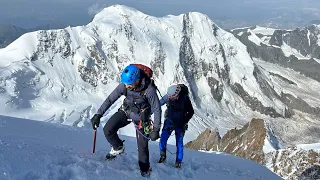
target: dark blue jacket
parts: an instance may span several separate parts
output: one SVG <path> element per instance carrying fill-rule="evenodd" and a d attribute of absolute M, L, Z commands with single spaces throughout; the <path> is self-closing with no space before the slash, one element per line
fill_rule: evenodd
<path fill-rule="evenodd" d="M 189 122 L 189 121 L 192 117 L 194 113 L 194 110 L 189 97 L 188 95 L 179 95 L 179 97 L 177 100 L 173 101 L 171 101 L 168 97 L 168 95 L 166 95 L 160 100 L 160 104 L 161 106 L 165 104 L 167 105 L 167 118 L 171 121 L 172 121 L 175 126 L 178 127 L 182 127 Z"/>
<path fill-rule="evenodd" d="M 151 85 L 150 80 L 146 78 L 142 78 L 139 85 L 137 89 L 131 91 L 126 89 L 124 84 L 120 83 L 110 95 L 106 99 L 98 110 L 97 114 L 103 115 L 111 105 L 123 95 L 127 96 L 126 97 L 121 108 L 126 112 L 127 116 L 131 119 L 137 124 L 139 123 L 140 119 L 142 119 L 140 111 L 140 108 L 146 108 L 150 110 L 150 115 L 154 113 L 154 119 L 153 128 L 155 131 L 159 131 L 161 126 L 161 108 L 159 99 L 155 87 Z"/>

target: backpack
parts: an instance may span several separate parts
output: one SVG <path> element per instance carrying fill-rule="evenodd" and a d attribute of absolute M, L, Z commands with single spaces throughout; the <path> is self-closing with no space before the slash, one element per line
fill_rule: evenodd
<path fill-rule="evenodd" d="M 183 84 L 179 84 L 177 85 L 181 87 L 181 91 L 179 93 L 179 99 L 178 99 L 174 101 L 168 101 L 167 106 L 167 108 L 165 112 L 165 118 L 176 118 L 180 116 L 181 116 L 182 120 L 186 120 L 182 117 L 184 117 L 186 113 L 185 105 L 186 101 L 189 97 L 189 91 L 187 86 Z M 179 121 L 179 120 L 176 122 L 171 119 L 172 120 L 168 119 L 174 124 L 178 124 L 183 122 L 185 121 Z"/>
<path fill-rule="evenodd" d="M 182 84 L 179 84 L 177 85 L 181 87 L 181 91 L 179 93 L 179 99 L 180 100 L 176 101 L 171 102 L 170 100 L 171 104 L 172 106 L 173 104 L 173 109 L 175 109 L 175 111 L 178 111 L 184 108 L 184 104 L 186 99 L 188 98 L 189 92 L 188 87 L 186 85 Z"/>
<path fill-rule="evenodd" d="M 151 79 L 153 75 L 153 71 L 149 67 L 142 64 L 131 64 L 137 67 L 146 75 Z"/>
<path fill-rule="evenodd" d="M 187 86 L 183 84 L 178 84 L 181 88 L 181 90 L 179 94 L 180 95 L 184 95 L 188 96 L 189 95 L 189 91 Z"/>

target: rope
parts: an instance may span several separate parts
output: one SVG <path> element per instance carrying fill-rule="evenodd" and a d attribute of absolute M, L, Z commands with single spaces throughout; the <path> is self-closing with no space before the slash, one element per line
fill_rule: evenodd
<path fill-rule="evenodd" d="M 145 138 L 149 140 L 150 140 L 150 138 L 145 136 L 137 127 L 134 123 L 134 126 L 137 132 L 143 136 Z M 172 153 L 167 147 L 167 151 L 171 154 L 173 155 L 177 153 Z"/>
<path fill-rule="evenodd" d="M 144 135 L 137 127 L 134 123 L 133 121 L 132 121 L 137 132 L 145 138 L 149 140 L 150 140 L 150 138 Z M 171 152 L 168 148 L 166 148 L 169 153 L 173 155 L 178 154 L 175 152 L 176 153 Z M 173 130 L 170 135 L 171 136 L 173 136 Z"/>
<path fill-rule="evenodd" d="M 134 126 L 137 132 L 143 136 L 145 138 L 149 140 L 150 140 L 150 138 L 146 136 L 139 130 L 135 124 L 134 125 Z"/>
<path fill-rule="evenodd" d="M 173 152 L 169 151 L 168 147 L 167 150 L 170 154 L 174 155 L 175 154 L 177 153 L 171 153 Z"/>

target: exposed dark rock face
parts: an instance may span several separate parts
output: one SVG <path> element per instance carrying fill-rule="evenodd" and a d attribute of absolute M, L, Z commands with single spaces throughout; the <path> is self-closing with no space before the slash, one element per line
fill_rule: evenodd
<path fill-rule="evenodd" d="M 36 51 L 30 57 L 31 61 L 35 61 L 41 59 L 45 60 L 46 62 L 50 63 L 51 66 L 53 66 L 53 61 L 54 57 L 58 54 L 62 56 L 61 57 L 65 59 L 73 55 L 71 48 L 71 43 L 70 34 L 65 30 L 59 30 L 55 31 L 39 31 L 37 35 L 38 41 L 38 43 Z"/>
<path fill-rule="evenodd" d="M 300 110 L 300 111 L 315 115 L 320 116 L 320 108 L 318 107 L 314 107 L 310 106 L 307 102 L 300 98 L 299 97 L 297 98 L 290 94 L 285 93 L 281 93 L 281 101 L 285 103 L 290 108 Z"/>
<path fill-rule="evenodd" d="M 240 84 L 236 83 L 233 85 L 231 85 L 231 89 L 237 94 L 246 102 L 247 106 L 249 106 L 253 111 L 257 111 L 275 118 L 278 117 L 282 117 L 282 115 L 278 113 L 277 113 L 275 109 L 271 107 L 267 107 L 263 106 L 263 104 L 255 97 L 250 96 L 243 88 Z"/>
<path fill-rule="evenodd" d="M 157 41 L 155 50 L 154 51 L 155 57 L 153 61 L 151 61 L 151 67 L 153 70 L 156 77 L 159 77 L 160 73 L 165 74 L 165 70 L 164 63 L 165 65 L 165 60 L 167 56 L 164 51 L 164 49 L 162 43 L 159 41 Z"/>
<path fill-rule="evenodd" d="M 269 74 L 278 78 L 284 81 L 285 82 L 289 83 L 287 84 L 298 85 L 296 83 L 278 74 L 277 74 L 270 72 L 269 73 Z"/>
<path fill-rule="evenodd" d="M 86 61 L 83 62 L 83 65 L 79 65 L 78 70 L 80 73 L 81 78 L 86 82 L 90 83 L 92 86 L 96 87 L 99 82 L 99 81 L 103 84 L 108 84 L 109 82 L 117 77 L 114 71 L 109 68 L 108 69 L 108 64 L 103 52 L 99 51 L 99 48 L 96 46 L 89 46 L 88 49 L 91 58 Z M 115 44 L 113 48 L 117 48 Z M 108 56 L 113 56 L 109 54 L 108 54 Z"/>
<path fill-rule="evenodd" d="M 211 93 L 213 97 L 217 102 L 221 102 L 223 95 L 223 86 L 219 81 L 212 77 L 208 77 L 208 85 L 209 85 L 211 89 Z"/>
<path fill-rule="evenodd" d="M 320 165 L 312 165 L 308 168 L 303 172 L 302 172 L 300 176 L 298 176 L 298 180 L 313 180 L 320 179 Z"/>
<path fill-rule="evenodd" d="M 187 143 L 185 147 L 197 150 L 210 151 L 215 151 L 224 152 L 248 159 L 259 163 L 268 166 L 268 168 L 280 176 L 286 179 L 291 180 L 299 179 L 303 180 L 316 179 L 320 177 L 320 152 L 313 150 L 305 150 L 298 148 L 295 146 L 289 147 L 285 149 L 280 149 L 265 153 L 263 150 L 267 137 L 273 136 L 272 132 L 269 132 L 266 127 L 264 121 L 261 119 L 252 119 L 252 121 L 246 124 L 240 129 L 235 128 L 230 130 L 221 138 L 218 131 L 207 129 L 203 132 L 194 140 Z M 274 148 L 279 148 L 277 144 L 273 144 Z"/>
<path fill-rule="evenodd" d="M 270 36 L 269 45 L 261 44 L 259 46 L 254 43 L 248 39 L 249 34 L 246 29 L 242 30 L 236 30 L 232 33 L 243 43 L 247 46 L 247 50 L 251 56 L 256 58 L 260 58 L 265 61 L 272 63 L 277 64 L 284 67 L 290 68 L 303 74 L 308 77 L 312 78 L 320 82 L 320 64 L 316 62 L 313 58 L 320 59 L 320 47 L 317 42 L 319 41 L 318 36 L 320 33 L 320 29 L 317 25 L 313 25 L 303 29 L 297 29 L 293 31 L 281 30 L 275 30 L 273 35 Z M 309 59 L 302 60 L 292 55 L 287 58 L 280 48 L 284 43 L 291 47 L 295 49 L 304 56 L 309 57 Z M 243 33 L 239 36 L 239 32 Z"/>
<path fill-rule="evenodd" d="M 180 47 L 179 56 L 179 58 L 180 64 L 183 69 L 184 76 L 185 76 L 189 84 L 193 86 L 196 85 L 196 79 L 198 79 L 200 74 L 199 71 L 199 65 L 196 59 L 195 58 L 191 43 L 190 37 L 193 33 L 193 29 L 192 24 L 190 21 L 189 14 L 185 14 L 183 17 L 183 22 L 182 27 L 183 25 L 182 33 L 183 35 Z M 192 94 L 192 98 L 193 96 L 196 103 L 199 100 L 196 100 L 197 94 L 196 88 L 191 88 L 190 91 Z M 198 107 L 201 103 L 197 103 Z"/>
<path fill-rule="evenodd" d="M 313 180 L 311 177 L 319 177 L 320 153 L 319 151 L 310 150 L 306 150 L 300 149 L 294 146 L 288 148 L 272 152 L 266 154 L 266 159 L 268 164 L 272 163 L 269 168 L 274 172 L 288 180 L 303 179 L 307 179 L 311 178 Z"/>
<path fill-rule="evenodd" d="M 319 40 L 320 30 L 319 26 L 313 25 L 309 27 L 301 29 L 296 29 L 292 31 L 284 30 L 275 30 L 272 35 L 256 34 L 260 37 L 269 36 L 269 45 L 262 43 L 258 45 L 249 40 L 248 36 L 252 33 L 246 29 L 238 29 L 231 32 L 243 43 L 247 46 L 247 50 L 251 56 L 286 68 L 290 68 L 304 75 L 320 82 L 320 64 L 313 59 L 319 57 L 320 48 L 318 42 Z M 261 67 L 255 66 L 254 75 L 263 93 L 271 100 L 274 98 L 279 100 L 286 105 L 284 112 L 280 113 L 284 117 L 289 118 L 294 114 L 293 110 L 298 110 L 309 114 L 313 114 L 319 116 L 319 107 L 314 107 L 310 105 L 302 99 L 292 94 L 282 92 L 279 94 L 275 93 L 274 87 L 269 84 L 266 80 L 270 75 L 280 79 L 282 81 L 291 85 L 297 85 L 294 82 L 275 73 L 269 72 L 269 75 L 263 75 L 259 69 Z M 281 48 L 284 44 L 296 50 L 304 56 L 310 58 L 303 60 L 298 58 L 293 55 L 286 57 Z M 266 115 L 266 109 L 264 108 L 258 107 L 259 111 Z M 271 111 L 272 117 L 279 117 L 272 109 Z M 256 28 L 254 27 L 250 29 Z"/>
<path fill-rule="evenodd" d="M 264 144 L 264 140 L 266 136 L 266 130 L 264 126 L 264 121 L 260 119 L 253 119 L 252 121 L 246 124 L 243 128 L 239 129 L 231 129 L 221 138 L 218 131 L 214 130 L 207 129 L 199 135 L 197 139 L 186 144 L 185 147 L 198 150 L 214 151 L 218 151 L 225 152 L 248 159 L 255 161 L 261 164 L 265 164 L 264 154 L 262 149 Z"/>

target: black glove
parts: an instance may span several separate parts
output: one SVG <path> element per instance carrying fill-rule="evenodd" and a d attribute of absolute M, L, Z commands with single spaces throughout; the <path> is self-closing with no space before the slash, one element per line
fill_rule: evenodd
<path fill-rule="evenodd" d="M 185 124 L 184 127 L 184 131 L 187 131 L 188 129 L 188 124 Z"/>
<path fill-rule="evenodd" d="M 91 119 L 92 126 L 95 131 L 99 126 L 101 117 L 103 116 L 99 114 L 95 114 Z"/>
<path fill-rule="evenodd" d="M 153 131 L 150 133 L 150 137 L 151 141 L 155 141 L 160 138 L 159 133 L 159 131 Z"/>

